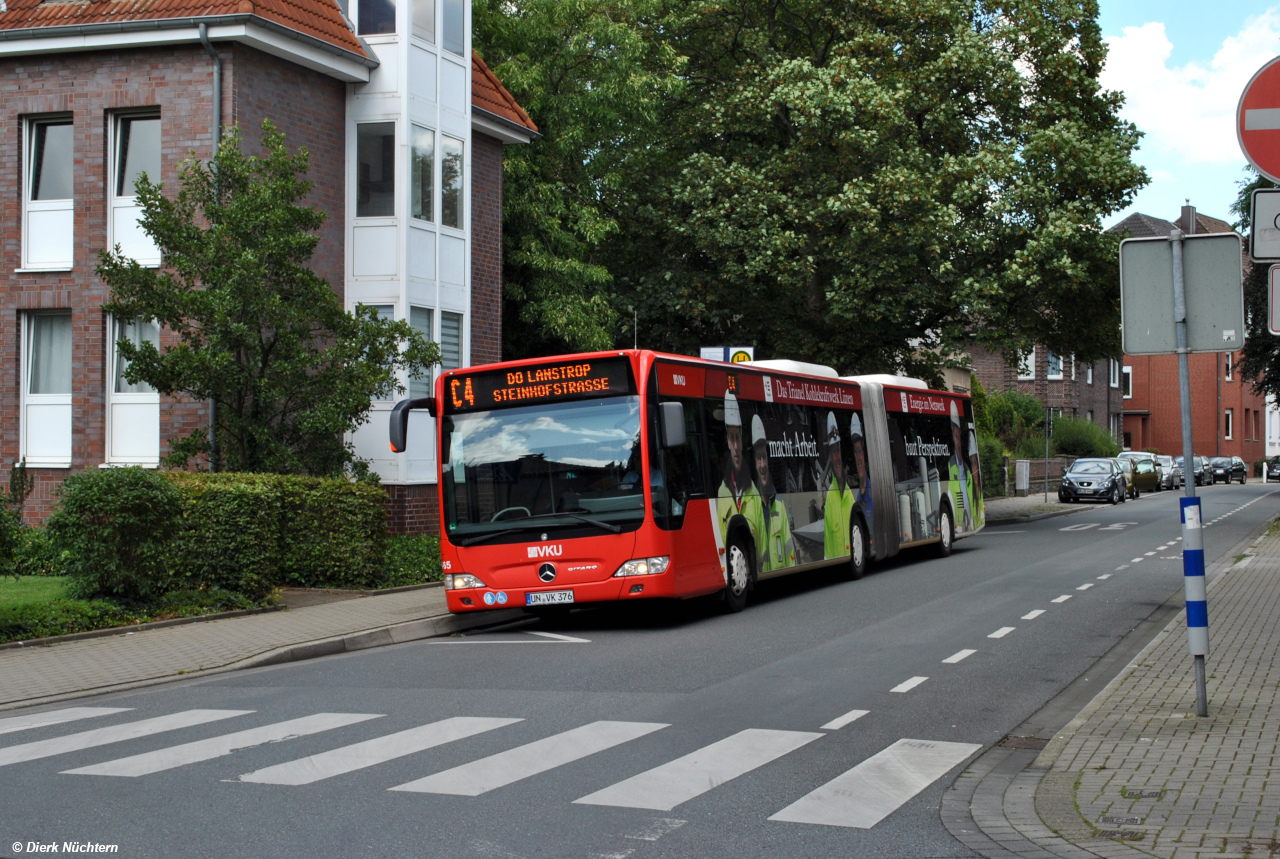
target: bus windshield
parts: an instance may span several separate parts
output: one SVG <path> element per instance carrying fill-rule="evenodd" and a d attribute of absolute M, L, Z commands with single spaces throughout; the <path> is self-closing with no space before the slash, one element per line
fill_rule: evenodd
<path fill-rule="evenodd" d="M 445 416 L 442 429 L 442 503 L 448 538 L 456 545 L 527 540 L 530 532 L 555 528 L 557 538 L 634 530 L 644 518 L 644 481 L 642 477 L 640 434 L 640 397 L 632 395 L 500 409 Z"/>

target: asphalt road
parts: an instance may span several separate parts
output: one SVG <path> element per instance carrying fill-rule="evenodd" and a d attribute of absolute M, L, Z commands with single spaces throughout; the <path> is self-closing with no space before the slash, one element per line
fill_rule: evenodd
<path fill-rule="evenodd" d="M 1013 730 L 1080 675 L 1181 586 L 1177 494 L 1168 492 L 1020 526 L 992 528 L 959 544 L 948 560 L 909 553 L 855 583 L 816 574 L 764 583 L 745 613 L 726 617 L 709 601 L 582 610 L 554 627 L 533 620 L 483 634 L 415 643 L 73 702 L 76 707 L 131 708 L 9 733 L 0 719 L 0 855 L 11 855 L 13 842 L 89 841 L 118 845 L 121 856 L 728 857 L 963 857 L 973 855 L 949 835 L 938 818 L 940 798 L 966 761 Z M 1202 489 L 1207 560 L 1221 557 L 1280 511 L 1278 487 L 1253 484 Z"/>

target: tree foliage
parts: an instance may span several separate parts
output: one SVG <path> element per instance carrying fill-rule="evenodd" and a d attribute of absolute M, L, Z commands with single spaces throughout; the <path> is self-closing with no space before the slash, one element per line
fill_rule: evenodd
<path fill-rule="evenodd" d="M 1280 340 L 1269 333 L 1268 278 L 1269 265 L 1252 261 L 1245 270 L 1244 295 L 1247 335 L 1241 357 L 1240 371 L 1245 379 L 1253 379 L 1254 390 L 1260 394 L 1280 395 Z M 1251 167 L 1245 167 L 1246 177 L 1238 183 L 1239 195 L 1229 210 L 1239 219 L 1233 226 L 1247 236 L 1251 228 L 1251 198 L 1253 190 L 1278 187 L 1272 181 L 1262 176 Z"/>
<path fill-rule="evenodd" d="M 160 351 L 151 343 L 118 342 L 129 383 L 146 382 L 162 393 L 217 402 L 217 438 L 224 466 L 237 471 L 332 475 L 342 473 L 355 459 L 342 435 L 367 420 L 371 400 L 398 391 L 397 373 L 422 373 L 439 359 L 438 349 L 401 321 L 379 320 L 371 307 L 350 314 L 327 282 L 308 267 L 325 214 L 304 202 L 309 191 L 307 150 L 289 154 L 282 133 L 264 121 L 262 156 L 244 155 L 237 128 L 227 129 L 213 164 L 191 158 L 182 164 L 179 193 L 172 199 L 145 176 L 136 183 L 143 228 L 161 249 L 164 266 L 145 269 L 116 250 L 101 252 L 98 271 L 112 292 L 104 308 L 118 319 L 154 319 L 178 336 L 178 342 Z M 170 464 L 181 464 L 209 447 L 203 429 L 171 442 Z"/>
<path fill-rule="evenodd" d="M 1140 134 L 1118 118 L 1121 96 L 1100 89 L 1097 79 L 1105 57 L 1094 0 L 606 0 L 565 4 L 591 20 L 612 22 L 608 40 L 584 39 L 563 17 L 548 21 L 538 1 L 477 3 L 477 44 L 486 52 L 502 31 L 500 58 L 527 57 L 539 74 L 517 74 L 512 58 L 497 69 L 548 136 L 515 157 L 532 164 L 546 152 L 564 171 L 538 185 L 601 215 L 608 228 L 576 247 L 562 246 L 563 260 L 598 264 L 601 278 L 571 281 L 556 306 L 523 285 L 515 258 L 506 267 L 528 323 L 550 306 L 609 307 L 615 343 L 630 346 L 632 311 L 638 312 L 642 344 L 684 352 L 712 343 L 751 343 L 761 355 L 820 361 L 846 371 L 911 370 L 935 379 L 951 351 L 975 342 L 1010 351 L 1035 342 L 1087 360 L 1118 352 L 1117 239 L 1101 230 L 1101 217 L 1125 207 L 1146 176 L 1130 159 Z M 571 111 L 543 113 L 566 80 L 589 102 L 599 81 L 633 80 L 611 126 Z M 518 169 L 506 174 L 521 213 L 540 207 Z M 543 332 L 556 341 L 557 322 L 543 315 Z M 602 178 L 589 187 L 576 180 L 575 171 Z M 632 47 L 636 39 L 652 47 L 647 56 Z"/>

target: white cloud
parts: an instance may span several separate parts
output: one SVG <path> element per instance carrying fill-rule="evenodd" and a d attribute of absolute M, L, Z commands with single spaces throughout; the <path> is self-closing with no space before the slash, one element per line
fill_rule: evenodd
<path fill-rule="evenodd" d="M 1121 114 L 1146 134 L 1141 147 L 1147 154 L 1172 154 L 1189 163 L 1227 163 L 1244 161 L 1235 134 L 1235 113 L 1242 90 L 1254 73 L 1276 55 L 1280 37 L 1280 5 L 1248 20 L 1238 34 L 1227 38 L 1207 66 L 1194 62 L 1172 67 L 1167 64 L 1173 48 L 1167 37 L 1164 24 L 1159 22 L 1124 28 L 1122 36 L 1108 37 L 1109 55 L 1100 80 L 1105 88 L 1123 92 L 1127 100 Z"/>

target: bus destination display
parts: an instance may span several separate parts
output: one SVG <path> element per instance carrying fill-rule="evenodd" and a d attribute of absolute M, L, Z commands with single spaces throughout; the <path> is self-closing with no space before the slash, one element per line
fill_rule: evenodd
<path fill-rule="evenodd" d="M 539 366 L 524 367 L 502 371 L 454 375 L 445 379 L 445 404 L 448 411 L 458 412 L 634 393 L 629 365 L 625 358 L 602 358 Z"/>

